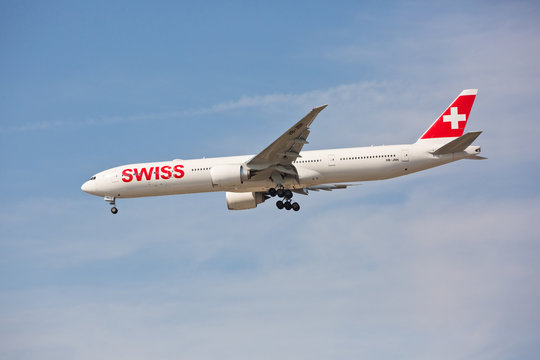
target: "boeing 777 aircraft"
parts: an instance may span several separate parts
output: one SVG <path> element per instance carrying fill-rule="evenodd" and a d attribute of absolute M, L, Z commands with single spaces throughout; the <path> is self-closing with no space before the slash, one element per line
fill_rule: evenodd
<path fill-rule="evenodd" d="M 301 151 L 310 133 L 309 127 L 317 116 L 327 105 L 316 107 L 260 153 L 252 155 L 184 160 L 178 159 L 162 162 L 129 164 L 102 171 L 92 177 L 82 185 L 81 189 L 90 194 L 102 197 L 112 205 L 111 212 L 115 215 L 118 211 L 115 205 L 115 199 L 219 191 L 225 191 L 228 210 L 252 209 L 272 197 L 278 196 L 277 208 L 298 211 L 301 205 L 292 201 L 293 193 L 306 195 L 311 191 L 343 189 L 355 182 L 388 179 L 424 170 L 462 159 L 486 159 L 480 156 L 480 146 L 470 146 L 482 132 L 469 132 L 463 135 L 476 94 L 477 89 L 469 89 L 462 92 L 435 121 L 414 144 L 347 148 L 307 151 Z"/>

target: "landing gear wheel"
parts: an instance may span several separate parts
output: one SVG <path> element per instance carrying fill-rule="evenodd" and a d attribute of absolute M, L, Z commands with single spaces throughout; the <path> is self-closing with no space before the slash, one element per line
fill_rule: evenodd
<path fill-rule="evenodd" d="M 293 202 L 295 203 L 292 203 L 292 208 L 294 211 L 298 211 L 300 210 L 300 206 L 297 202 Z"/>
<path fill-rule="evenodd" d="M 276 202 L 276 204 L 277 208 L 281 210 L 282 208 L 283 210 L 284 205 L 283 201 L 280 200 Z"/>
<path fill-rule="evenodd" d="M 268 194 L 273 197 L 275 197 L 277 193 L 276 189 L 275 188 L 271 188 L 268 190 Z"/>
<path fill-rule="evenodd" d="M 290 199 L 294 196 L 293 195 L 292 191 L 287 189 L 287 190 L 284 191 L 284 196 L 286 199 Z"/>
<path fill-rule="evenodd" d="M 278 197 L 283 198 L 285 194 L 285 193 L 284 189 L 281 189 L 281 188 L 276 191 L 278 192 L 276 192 Z"/>
<path fill-rule="evenodd" d="M 290 202 L 289 203 L 288 201 L 284 203 L 284 206 L 286 210 L 291 210 L 292 206 Z"/>
<path fill-rule="evenodd" d="M 107 202 L 112 206 L 111 211 L 114 215 L 115 214 L 119 211 L 118 210 L 115 206 L 115 197 L 111 196 L 105 196 L 104 199 Z"/>

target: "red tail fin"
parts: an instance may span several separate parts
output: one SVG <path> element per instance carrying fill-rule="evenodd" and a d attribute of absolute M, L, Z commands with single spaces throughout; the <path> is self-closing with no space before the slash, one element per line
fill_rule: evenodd
<path fill-rule="evenodd" d="M 462 136 L 473 104 L 477 93 L 477 89 L 470 89 L 468 90 L 463 90 L 460 95 L 456 98 L 440 116 L 420 138 L 420 139 L 443 138 L 450 138 Z"/>

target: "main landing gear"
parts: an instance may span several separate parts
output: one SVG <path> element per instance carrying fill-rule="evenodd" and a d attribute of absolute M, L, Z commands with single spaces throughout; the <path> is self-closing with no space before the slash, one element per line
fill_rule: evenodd
<path fill-rule="evenodd" d="M 105 196 L 104 199 L 106 201 L 111 205 L 112 205 L 111 212 L 113 214 L 117 214 L 118 212 L 118 210 L 115 205 L 115 197 Z"/>
<path fill-rule="evenodd" d="M 268 190 L 268 195 L 275 197 L 276 195 L 281 198 L 284 198 L 284 201 L 279 199 L 276 203 L 277 209 L 282 209 L 298 211 L 300 210 L 300 205 L 296 202 L 291 203 L 291 201 L 293 194 L 291 190 L 287 189 L 280 188 L 276 189 L 272 188 Z"/>

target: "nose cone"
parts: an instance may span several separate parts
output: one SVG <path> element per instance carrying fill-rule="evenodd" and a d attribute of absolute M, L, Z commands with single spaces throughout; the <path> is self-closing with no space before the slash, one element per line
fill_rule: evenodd
<path fill-rule="evenodd" d="M 81 190 L 87 193 L 89 193 L 90 189 L 90 181 L 86 181 L 81 187 Z"/>
<path fill-rule="evenodd" d="M 93 195 L 97 195 L 96 190 L 97 190 L 96 181 L 94 180 L 88 180 L 90 181 L 86 181 L 81 187 L 81 190 L 85 192 Z"/>

